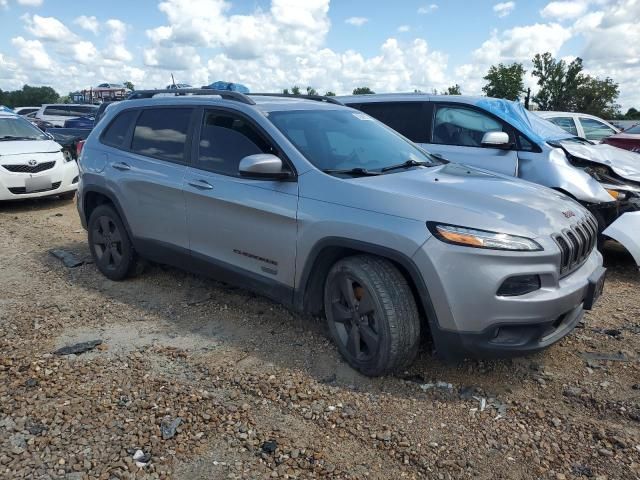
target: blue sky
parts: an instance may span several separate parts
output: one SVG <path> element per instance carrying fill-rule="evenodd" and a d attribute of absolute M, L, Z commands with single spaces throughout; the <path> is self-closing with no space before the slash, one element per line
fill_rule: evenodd
<path fill-rule="evenodd" d="M 251 1 L 197 0 L 77 1 L 67 0 L 0 0 L 0 89 L 18 88 L 22 83 L 50 84 L 63 93 L 99 83 L 130 80 L 140 86 L 152 87 L 166 85 L 172 71 L 178 80 L 196 85 L 222 79 L 247 83 L 254 90 L 276 90 L 295 84 L 346 93 L 359 84 L 372 86 L 376 91 L 439 90 L 458 82 L 465 93 L 479 94 L 487 68 L 495 62 L 522 61 L 527 68 L 533 53 L 548 51 L 563 58 L 584 57 L 587 71 L 601 77 L 610 76 L 621 84 L 623 106 L 640 105 L 640 6 L 638 0 L 507 1 L 401 1 L 257 0 Z M 535 81 L 528 75 L 526 82 L 535 89 Z"/>

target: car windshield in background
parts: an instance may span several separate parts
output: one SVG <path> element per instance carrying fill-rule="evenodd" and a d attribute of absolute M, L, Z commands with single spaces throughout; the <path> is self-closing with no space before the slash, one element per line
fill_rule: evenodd
<path fill-rule="evenodd" d="M 640 134 L 640 124 L 638 124 L 624 131 L 624 133 L 633 134 Z"/>
<path fill-rule="evenodd" d="M 376 120 L 361 112 L 345 110 L 300 110 L 275 112 L 269 113 L 269 119 L 295 146 L 304 156 L 320 170 L 339 170 L 345 173 L 381 172 L 386 168 L 403 164 L 405 168 L 426 164 L 430 166 L 441 163 L 436 159 L 412 144 Z M 389 171 L 400 171 L 402 166 Z"/>
<path fill-rule="evenodd" d="M 43 140 L 47 139 L 46 135 L 34 126 L 28 121 L 20 117 L 14 118 L 0 118 L 0 141 L 23 140 Z"/>

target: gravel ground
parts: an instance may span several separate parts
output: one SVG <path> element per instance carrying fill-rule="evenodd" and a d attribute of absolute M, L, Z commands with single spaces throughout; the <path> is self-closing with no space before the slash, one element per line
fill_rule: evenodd
<path fill-rule="evenodd" d="M 319 320 L 298 315 L 248 292 L 162 266 L 151 266 L 138 278 L 115 284 L 101 276 L 91 263 L 69 269 L 47 251 L 60 247 L 88 260 L 86 240 L 72 202 L 45 200 L 0 205 L 0 478 L 75 479 L 174 478 L 185 479 L 256 478 L 326 478 L 627 479 L 640 478 L 640 277 L 627 256 L 608 252 L 609 282 L 598 306 L 572 335 L 542 354 L 513 360 L 467 361 L 452 365 L 433 359 L 427 344 L 411 370 L 399 376 L 371 379 L 360 376 L 342 362 Z M 85 354 L 61 356 L 53 353 L 57 348 L 88 340 L 102 340 L 102 344 Z M 613 355 L 614 361 L 585 357 L 584 351 Z"/>

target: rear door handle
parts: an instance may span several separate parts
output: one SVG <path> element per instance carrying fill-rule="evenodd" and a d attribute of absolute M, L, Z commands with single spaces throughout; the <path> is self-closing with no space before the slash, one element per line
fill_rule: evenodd
<path fill-rule="evenodd" d="M 127 171 L 131 169 L 131 168 L 127 163 L 121 162 L 117 162 L 119 163 L 113 163 L 112 166 L 114 168 L 121 171 Z"/>
<path fill-rule="evenodd" d="M 201 190 L 210 190 L 214 188 L 211 184 L 204 180 L 193 180 L 188 182 L 189 185 Z"/>

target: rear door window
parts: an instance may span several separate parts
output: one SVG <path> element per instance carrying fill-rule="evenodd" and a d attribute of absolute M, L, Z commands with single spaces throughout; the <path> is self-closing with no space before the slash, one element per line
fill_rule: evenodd
<path fill-rule="evenodd" d="M 186 141 L 191 117 L 193 112 L 193 108 L 151 108 L 142 110 L 138 117 L 133 136 L 131 150 L 138 154 L 184 164 Z"/>
<path fill-rule="evenodd" d="M 45 107 L 43 114 L 45 115 L 58 116 L 69 116 L 69 108 L 68 106 L 60 105 L 53 105 L 51 106 Z"/>
<path fill-rule="evenodd" d="M 502 123 L 487 114 L 474 109 L 464 107 L 452 106 L 437 106 L 434 122 L 433 135 L 433 143 L 436 144 L 475 147 L 481 147 L 484 134 L 488 132 L 499 132 L 503 131 L 507 133 L 512 137 L 510 130 Z"/>
<path fill-rule="evenodd" d="M 138 110 L 126 110 L 118 115 L 105 130 L 105 131 L 102 137 L 102 142 L 111 146 L 118 148 L 126 148 L 125 141 L 127 140 L 130 129 L 138 114 Z"/>
<path fill-rule="evenodd" d="M 426 104 L 423 102 L 388 102 L 386 103 L 364 103 L 359 106 L 359 109 L 387 125 L 412 141 L 419 143 L 428 143 L 428 116 L 426 112 Z"/>
<path fill-rule="evenodd" d="M 573 135 L 578 136 L 578 132 L 573 117 L 551 117 L 553 118 L 548 118 L 548 120 Z"/>
<path fill-rule="evenodd" d="M 91 114 L 95 114 L 96 110 L 97 112 L 97 107 L 89 106 L 90 105 L 85 106 L 82 105 L 78 106 L 70 106 L 69 109 L 69 115 L 72 116 L 83 116 Z"/>
<path fill-rule="evenodd" d="M 585 138 L 589 139 L 587 140 L 599 141 L 606 137 L 613 135 L 617 132 L 605 124 L 597 120 L 589 118 L 578 118 L 583 128 Z"/>
<path fill-rule="evenodd" d="M 235 176 L 239 175 L 239 162 L 246 156 L 263 153 L 277 153 L 270 143 L 244 118 L 236 114 L 220 111 L 205 111 L 201 131 L 199 143 L 198 168 L 226 175 Z"/>

